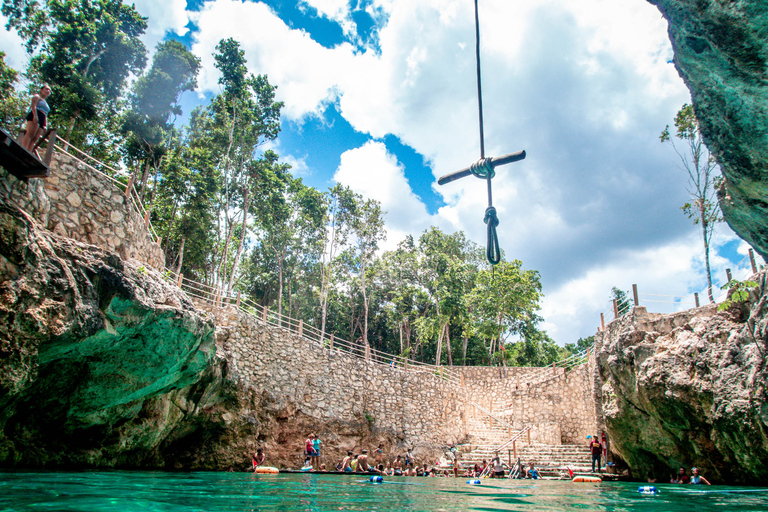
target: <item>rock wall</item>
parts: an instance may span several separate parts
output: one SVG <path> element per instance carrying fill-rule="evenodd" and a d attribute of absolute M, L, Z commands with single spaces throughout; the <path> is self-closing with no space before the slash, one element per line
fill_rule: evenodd
<path fill-rule="evenodd" d="M 260 396 L 273 418 L 260 428 L 261 443 L 268 454 L 270 464 L 297 468 L 302 462 L 303 442 L 309 433 L 318 434 L 325 444 L 323 462 L 333 464 L 349 450 L 359 453 L 364 447 L 372 451 L 381 441 L 389 452 L 404 453 L 406 447 L 414 447 L 417 459 L 433 463 L 447 444 L 459 442 L 466 434 L 464 397 L 462 388 L 428 373 L 416 373 L 374 363 L 300 337 L 284 329 L 268 325 L 233 308 L 215 309 L 217 346 L 228 365 L 228 378 L 238 386 Z"/>
<path fill-rule="evenodd" d="M 596 396 L 602 416 L 599 420 L 608 432 L 612 454 L 626 462 L 635 478 L 655 477 L 664 482 L 680 467 L 701 467 L 704 476 L 714 483 L 763 484 L 768 480 L 768 408 L 766 360 L 768 333 L 766 273 L 759 275 L 759 293 L 753 294 L 749 306 L 735 306 L 720 314 L 713 305 L 669 315 L 649 314 L 641 306 L 608 325 L 605 331 L 596 335 Z"/>
<path fill-rule="evenodd" d="M 765 221 L 768 215 L 768 2 L 760 0 L 648 0 L 658 7 L 669 23 L 669 34 L 675 54 L 675 65 L 691 92 L 693 103 L 705 141 L 721 166 L 726 181 L 720 192 L 720 202 L 726 219 L 735 232 L 751 243 L 764 258 L 768 255 L 768 225 Z"/>
<path fill-rule="evenodd" d="M 596 433 L 595 403 L 593 392 L 592 375 L 586 363 L 566 372 L 563 368 L 552 369 L 553 378 L 542 383 L 529 385 L 529 377 L 534 373 L 540 372 L 542 368 L 507 368 L 505 373 L 501 368 L 475 367 L 453 367 L 463 375 L 465 396 L 469 402 L 477 404 L 493 413 L 504 413 L 500 417 L 518 429 L 528 426 L 532 426 L 531 441 L 546 444 L 584 444 L 587 435 Z"/>
<path fill-rule="evenodd" d="M 216 359 L 212 322 L 199 314 L 186 296 L 156 272 L 133 260 L 123 261 L 117 254 L 47 232 L 29 214 L 0 201 L 0 466 L 11 467 L 172 467 L 183 449 L 173 443 L 189 446 L 190 433 L 201 430 L 195 426 L 207 420 L 200 413 L 222 402 L 226 389 L 223 377 L 224 362 Z"/>
<path fill-rule="evenodd" d="M 116 252 L 124 259 L 133 259 L 148 265 L 157 270 L 163 270 L 165 263 L 164 253 L 144 224 L 144 220 L 129 203 L 129 199 L 124 195 L 124 186 L 104 175 L 89 169 L 86 165 L 67 155 L 56 152 L 51 163 L 49 179 L 30 179 L 28 183 L 21 182 L 0 167 L 0 200 L 13 204 L 33 215 L 47 229 L 60 235 Z"/>

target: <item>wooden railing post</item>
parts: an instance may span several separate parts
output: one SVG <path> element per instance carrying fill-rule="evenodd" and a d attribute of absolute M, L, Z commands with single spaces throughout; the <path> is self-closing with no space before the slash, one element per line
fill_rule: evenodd
<path fill-rule="evenodd" d="M 605 324 L 604 313 L 601 312 L 600 314 L 601 324 L 601 330 L 605 331 Z"/>
<path fill-rule="evenodd" d="M 516 445 L 516 441 L 513 441 L 512 446 L 513 446 L 513 450 L 515 459 L 517 459 Z"/>
<path fill-rule="evenodd" d="M 303 320 L 299 320 L 298 333 L 299 337 L 303 336 Z"/>
<path fill-rule="evenodd" d="M 732 281 L 731 269 L 730 268 L 726 268 L 727 283 Z"/>
<path fill-rule="evenodd" d="M 618 303 L 616 299 L 613 300 L 613 305 L 614 313 L 616 320 L 619 316 Z"/>
<path fill-rule="evenodd" d="M 557 371 L 556 362 L 553 362 L 552 366 L 553 368 L 553 375 L 557 375 Z"/>
<path fill-rule="evenodd" d="M 131 190 L 132 190 L 135 179 L 135 175 L 131 175 L 130 177 L 124 193 L 127 198 L 130 198 L 131 194 Z"/>
<path fill-rule="evenodd" d="M 263 310 L 263 320 L 265 324 L 267 321 L 268 307 L 264 307 Z"/>
<path fill-rule="evenodd" d="M 633 291 L 634 305 L 637 306 L 639 306 L 639 301 L 638 296 L 637 285 L 635 284 L 632 285 Z"/>
<path fill-rule="evenodd" d="M 334 334 L 331 334 L 330 337 L 330 343 L 329 348 L 332 349 L 333 349 L 334 339 Z"/>
<path fill-rule="evenodd" d="M 749 248 L 748 252 L 749 254 L 750 262 L 753 274 L 757 272 L 757 267 L 754 255 L 754 252 L 752 248 Z"/>
<path fill-rule="evenodd" d="M 531 443 L 531 430 L 530 427 L 527 431 L 527 438 L 528 444 L 530 447 Z"/>
<path fill-rule="evenodd" d="M 236 303 L 236 307 L 240 307 L 241 296 L 241 292 L 239 289 L 237 293 Z"/>
<path fill-rule="evenodd" d="M 146 211 L 144 217 L 144 221 L 145 227 L 146 229 L 149 225 L 149 211 Z"/>
<path fill-rule="evenodd" d="M 696 308 L 699 308 L 700 306 L 699 296 L 698 293 L 694 293 L 695 305 Z"/>

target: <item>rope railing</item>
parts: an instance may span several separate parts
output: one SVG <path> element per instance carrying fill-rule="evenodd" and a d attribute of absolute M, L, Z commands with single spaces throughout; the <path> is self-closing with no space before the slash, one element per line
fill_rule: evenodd
<path fill-rule="evenodd" d="M 530 432 L 533 426 L 526 426 L 516 434 L 510 438 L 511 439 L 494 449 L 495 452 L 499 452 L 506 449 L 510 446 L 515 446 L 516 441 L 520 439 L 524 434 L 528 433 L 528 442 L 530 445 Z"/>
<path fill-rule="evenodd" d="M 478 410 L 490 419 L 496 422 L 501 426 L 510 430 L 514 430 L 514 427 L 498 417 L 478 404 L 472 403 L 473 409 Z"/>
<path fill-rule="evenodd" d="M 393 370 L 427 375 L 450 382 L 460 387 L 461 379 L 457 373 L 441 366 L 432 365 L 381 351 L 372 347 L 352 342 L 328 333 L 321 338 L 321 331 L 312 325 L 263 306 L 247 298 L 229 295 L 224 288 L 197 282 L 182 276 L 180 282 L 180 288 L 192 298 L 202 301 L 215 308 L 231 307 L 246 314 L 263 323 L 286 330 L 303 338 L 321 345 L 327 349 L 339 351 L 381 366 L 386 366 Z"/>
<path fill-rule="evenodd" d="M 66 149 L 57 144 L 54 146 L 56 150 L 79 162 L 90 170 L 106 178 L 124 192 L 133 208 L 138 215 L 143 218 L 145 225 L 149 232 L 153 237 L 156 242 L 160 238 L 155 231 L 148 213 L 142 204 L 138 193 L 135 188 L 134 182 L 130 179 L 127 184 L 120 181 L 71 153 L 68 150 L 75 150 L 78 154 L 82 155 L 96 164 L 105 168 L 120 176 L 127 177 L 126 174 L 102 162 L 72 145 L 66 142 L 67 148 Z"/>

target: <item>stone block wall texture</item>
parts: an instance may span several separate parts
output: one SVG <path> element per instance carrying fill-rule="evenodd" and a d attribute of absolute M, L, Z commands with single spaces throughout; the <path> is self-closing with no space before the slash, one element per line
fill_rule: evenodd
<path fill-rule="evenodd" d="M 499 368 L 479 367 L 456 367 L 452 368 L 463 375 L 464 395 L 470 404 L 477 404 L 504 420 L 516 429 L 531 425 L 531 441 L 547 444 L 581 444 L 586 442 L 586 435 L 596 433 L 595 399 L 592 376 L 589 370 L 589 363 L 585 363 L 567 372 L 562 368 L 553 369 L 553 378 L 542 383 L 527 385 L 532 374 L 540 372 L 542 368 L 511 367 L 506 369 L 506 375 Z"/>
<path fill-rule="evenodd" d="M 0 178 L 0 198 L 28 212 L 47 229 L 60 235 L 116 252 L 124 259 L 135 259 L 158 270 L 164 270 L 165 258 L 162 249 L 145 226 L 142 216 L 135 210 L 124 193 L 124 188 L 106 176 L 89 169 L 86 165 L 67 155 L 55 152 L 50 168 L 50 176 L 45 179 L 32 179 L 26 184 L 7 174 L 3 168 Z"/>
<path fill-rule="evenodd" d="M 283 404 L 287 408 L 297 407 L 300 411 L 322 423 L 332 421 L 368 421 L 373 429 L 386 432 L 409 446 L 435 448 L 462 441 L 466 434 L 465 401 L 458 386 L 430 375 L 405 371 L 355 357 L 337 349 L 331 349 L 275 326 L 265 325 L 259 320 L 233 308 L 208 310 L 216 316 L 217 334 L 217 349 L 226 357 L 231 378 L 241 385 L 252 388 L 258 393 L 268 393 L 272 401 Z"/>

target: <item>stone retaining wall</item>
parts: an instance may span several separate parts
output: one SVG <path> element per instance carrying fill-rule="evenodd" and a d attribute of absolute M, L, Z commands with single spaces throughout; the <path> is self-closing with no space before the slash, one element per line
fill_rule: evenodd
<path fill-rule="evenodd" d="M 16 205 L 31 214 L 47 229 L 61 235 L 118 253 L 124 259 L 134 259 L 162 271 L 165 265 L 164 253 L 144 224 L 142 216 L 136 212 L 124 194 L 124 189 L 105 176 L 90 169 L 82 163 L 62 153 L 54 152 L 50 168 L 50 177 L 43 179 L 30 179 L 28 183 L 21 182 L 0 167 L 0 199 Z"/>
<path fill-rule="evenodd" d="M 386 432 L 406 446 L 435 450 L 450 443 L 459 443 L 466 436 L 465 403 L 460 387 L 431 374 L 400 370 L 355 357 L 345 352 L 328 348 L 283 329 L 268 325 L 233 308 L 212 310 L 216 318 L 217 347 L 227 359 L 231 378 L 241 385 L 253 388 L 258 394 L 269 393 L 270 400 L 290 409 L 295 407 L 321 424 L 334 421 L 368 421 L 372 429 Z"/>
<path fill-rule="evenodd" d="M 535 372 L 540 372 L 541 368 L 510 367 L 506 369 L 506 376 L 503 369 L 484 367 L 454 367 L 453 370 L 463 374 L 464 394 L 468 402 L 479 405 L 517 429 L 531 425 L 531 442 L 550 444 L 580 444 L 586 441 L 586 435 L 596 433 L 595 399 L 593 389 L 592 376 L 586 363 L 566 372 L 563 368 L 553 369 L 553 378 L 540 384 L 528 385 L 528 377 Z"/>

